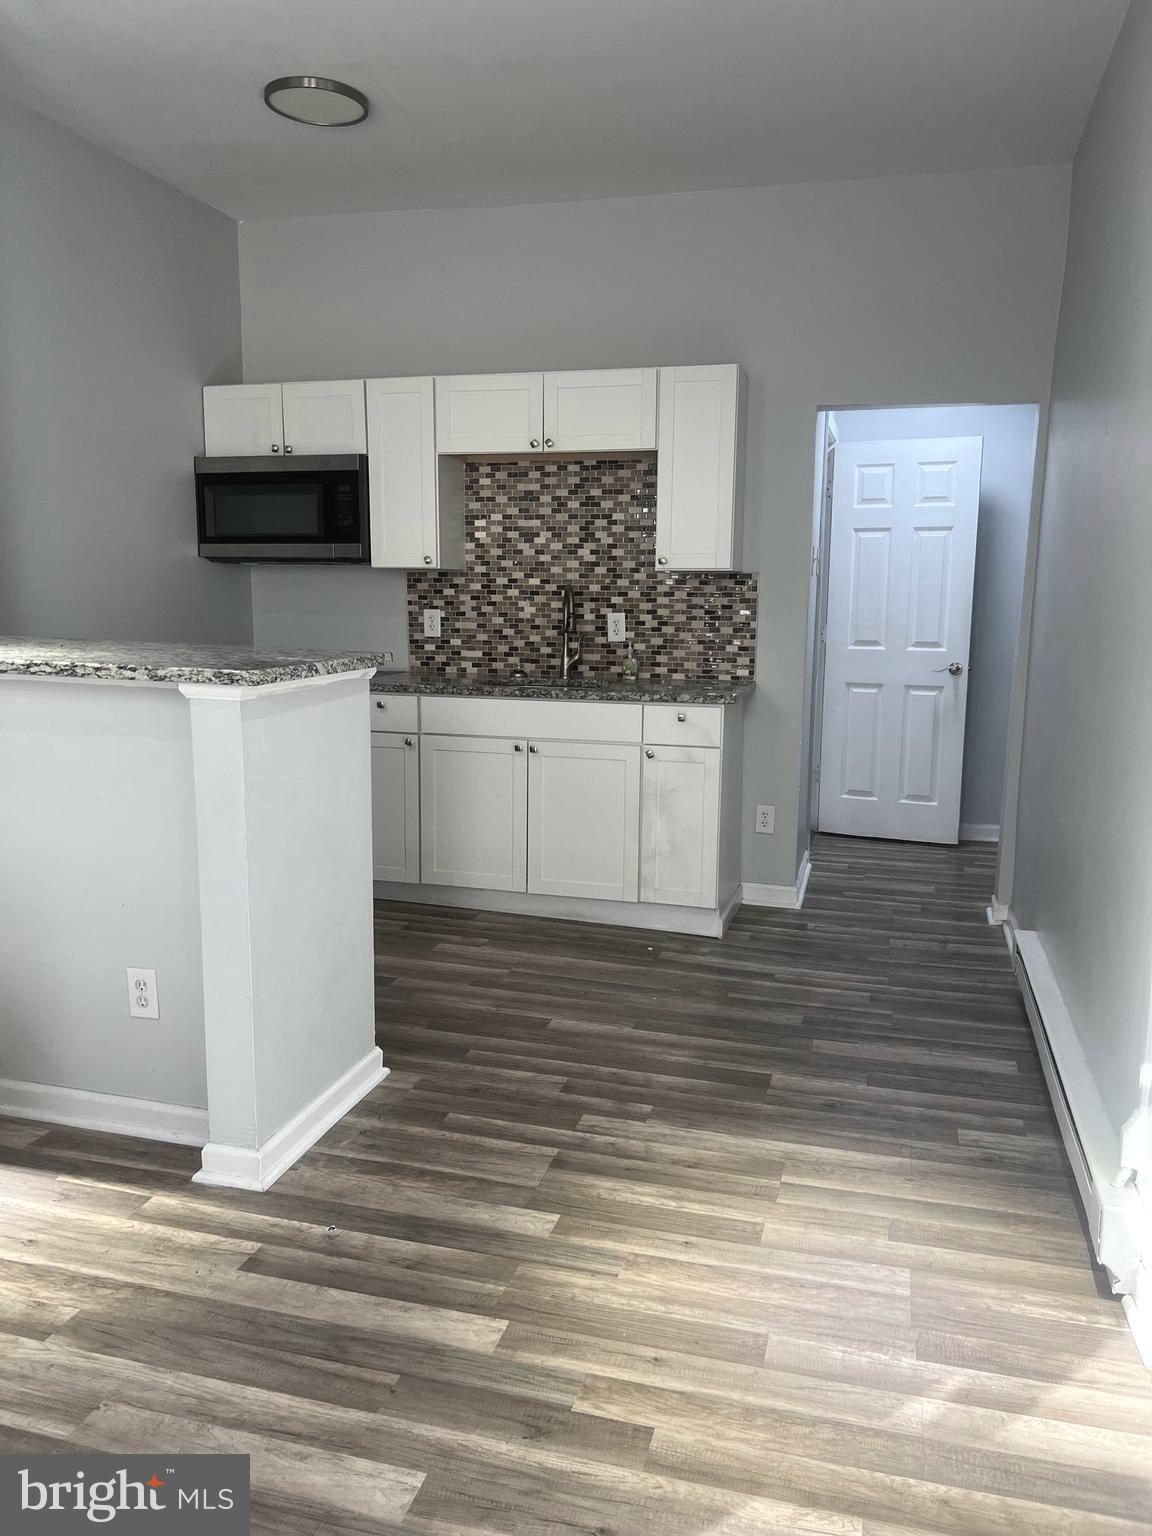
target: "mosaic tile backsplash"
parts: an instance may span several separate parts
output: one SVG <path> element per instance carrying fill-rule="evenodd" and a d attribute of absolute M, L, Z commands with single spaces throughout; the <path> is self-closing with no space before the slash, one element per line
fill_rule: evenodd
<path fill-rule="evenodd" d="M 655 566 L 656 463 L 655 459 L 468 462 L 465 467 L 467 550 L 464 570 L 408 574 L 407 589 L 411 667 L 448 678 L 523 671 L 536 675 L 558 672 L 562 587 L 572 586 L 582 647 L 581 675 L 615 678 L 621 676 L 627 645 L 606 640 L 606 614 L 625 611 L 641 678 L 657 681 L 712 677 L 725 682 L 754 676 L 757 576 L 748 573 L 660 573 Z M 437 608 L 443 613 L 439 640 L 423 636 L 422 609 Z"/>

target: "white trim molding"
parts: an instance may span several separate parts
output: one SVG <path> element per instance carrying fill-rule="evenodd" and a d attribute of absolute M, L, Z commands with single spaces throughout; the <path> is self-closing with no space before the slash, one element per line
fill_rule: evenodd
<path fill-rule="evenodd" d="M 206 1109 L 133 1098 L 88 1090 L 0 1078 L 0 1114 L 93 1130 L 201 1147 L 208 1139 L 208 1113 Z"/>
<path fill-rule="evenodd" d="M 721 938 L 741 905 L 741 889 L 738 885 L 730 897 L 718 908 L 682 906 L 671 904 L 578 897 L 561 897 L 531 893 L 494 891 L 486 889 L 375 881 L 374 888 L 375 899 L 553 918 L 682 934 L 692 936 Z"/>
<path fill-rule="evenodd" d="M 993 843 L 999 842 L 1001 833 L 1000 824 L 968 823 L 961 822 L 959 828 L 959 837 L 961 841 L 975 841 Z"/>
<path fill-rule="evenodd" d="M 1019 928 L 1010 920 L 1005 926 L 1022 995 L 1057 1120 L 1080 1195 L 1095 1256 L 1108 1273 L 1114 1292 L 1122 1298 L 1130 1326 L 1145 1363 L 1152 1367 L 1152 1209 L 1138 1184 L 1136 1148 L 1147 1144 L 1144 1124 L 1129 1124 L 1119 1144 L 1081 1046 L 1073 1020 L 1039 934 Z"/>
<path fill-rule="evenodd" d="M 209 1142 L 203 1147 L 202 1168 L 193 1175 L 193 1182 L 218 1186 L 265 1191 L 357 1103 L 388 1075 L 379 1048 L 373 1047 L 364 1057 L 334 1081 L 258 1148 L 250 1148 L 224 1143 Z"/>
<path fill-rule="evenodd" d="M 803 906 L 811 870 L 810 852 L 806 851 L 800 864 L 794 885 L 770 885 L 744 882 L 742 886 L 742 901 L 749 906 L 785 909 L 798 909 Z"/>

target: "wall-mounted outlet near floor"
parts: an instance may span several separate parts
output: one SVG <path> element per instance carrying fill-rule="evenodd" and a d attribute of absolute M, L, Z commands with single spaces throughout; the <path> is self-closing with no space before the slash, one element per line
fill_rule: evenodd
<path fill-rule="evenodd" d="M 775 809 L 774 805 L 756 805 L 755 832 L 759 834 L 774 834 Z"/>
<path fill-rule="evenodd" d="M 154 969 L 134 968 L 128 967 L 127 972 L 129 1011 L 131 1017 L 138 1018 L 159 1019 L 158 996 L 156 984 L 156 973 Z"/>
<path fill-rule="evenodd" d="M 441 637 L 441 610 L 435 609 L 424 609 L 423 614 L 423 633 L 425 637 L 436 638 Z"/>
<path fill-rule="evenodd" d="M 608 641 L 613 642 L 623 641 L 627 639 L 627 623 L 626 612 L 607 613 L 606 629 Z"/>

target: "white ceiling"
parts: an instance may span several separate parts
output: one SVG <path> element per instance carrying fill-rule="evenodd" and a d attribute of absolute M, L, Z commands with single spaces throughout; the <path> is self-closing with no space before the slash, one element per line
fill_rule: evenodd
<path fill-rule="evenodd" d="M 556 201 L 680 190 L 1060 162 L 1071 158 L 1128 0 L 0 0 L 0 89 L 235 217 Z M 275 117 L 261 102 L 265 81 L 287 73 L 318 73 L 349 81 L 369 95 L 375 110 L 366 125 L 346 130 L 314 130 Z"/>

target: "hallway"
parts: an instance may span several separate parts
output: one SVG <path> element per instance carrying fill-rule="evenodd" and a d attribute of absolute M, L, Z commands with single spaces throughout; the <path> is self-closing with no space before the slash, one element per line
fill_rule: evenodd
<path fill-rule="evenodd" d="M 696 1536 L 804 1532 L 843 1536 L 1138 1536 L 1152 1526 L 1152 1377 L 1142 1369 L 1118 1303 L 1092 1265 L 1003 940 L 984 920 L 995 852 L 820 839 L 802 912 L 743 909 L 724 943 L 419 906 L 376 905 L 378 1013 L 390 1078 L 265 1195 L 192 1187 L 193 1149 L 0 1121 L 0 1448 L 254 1449 L 255 1532 L 402 1531 L 417 1536 Z"/>

